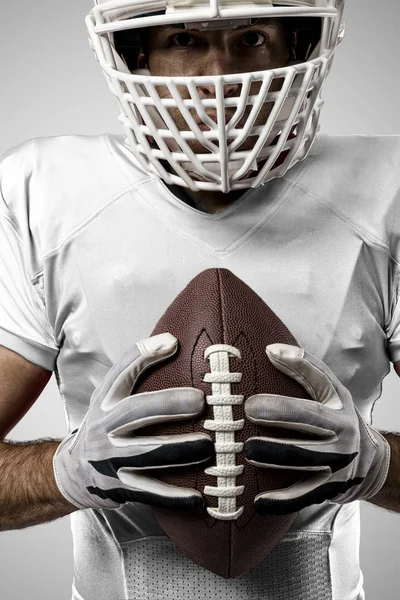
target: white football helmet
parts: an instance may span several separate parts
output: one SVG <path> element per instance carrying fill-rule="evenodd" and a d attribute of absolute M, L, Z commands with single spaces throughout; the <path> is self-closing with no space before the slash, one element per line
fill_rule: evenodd
<path fill-rule="evenodd" d="M 96 5 L 86 19 L 91 45 L 104 72 L 110 89 L 118 99 L 122 111 L 119 118 L 126 130 L 129 144 L 138 162 L 145 170 L 156 174 L 167 183 L 179 185 L 194 190 L 215 190 L 227 193 L 232 190 L 257 187 L 274 178 L 283 176 L 288 169 L 307 156 L 316 135 L 322 103 L 321 87 L 331 67 L 337 45 L 344 36 L 343 0 L 261 0 L 95 0 Z M 222 29 L 252 23 L 263 17 L 286 17 L 293 26 L 294 54 L 289 66 L 261 71 L 212 76 L 153 77 L 148 69 L 144 50 L 145 28 L 167 24 L 198 29 Z M 168 112 L 172 108 L 179 110 L 188 126 L 186 130 L 179 130 Z M 265 123 L 257 124 L 256 119 L 264 102 L 272 107 Z M 216 97 L 207 99 L 199 97 L 198 88 L 205 85 L 212 86 Z M 226 84 L 238 84 L 239 96 L 223 97 Z M 188 144 L 188 140 L 198 140 L 204 149 L 204 153 L 195 153 Z M 170 94 L 161 98 L 156 86 L 166 86 Z M 250 149 L 241 148 L 250 135 L 255 140 Z M 258 82 L 257 94 L 251 95 L 252 82 Z M 231 117 L 226 123 L 226 109 L 230 109 Z M 199 128 L 199 118 L 209 129 Z M 213 112 L 214 120 L 205 112 Z"/>

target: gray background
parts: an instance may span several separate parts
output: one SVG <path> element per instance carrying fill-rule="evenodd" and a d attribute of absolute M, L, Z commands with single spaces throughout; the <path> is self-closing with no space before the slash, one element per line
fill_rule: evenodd
<path fill-rule="evenodd" d="M 100 70 L 87 44 L 84 16 L 91 8 L 91 0 L 36 0 L 15 0 L 1 3 L 0 74 L 1 87 L 0 106 L 0 153 L 32 137 L 76 133 L 122 132 L 117 120 L 118 109 L 116 101 L 107 89 Z M 398 109 L 400 102 L 398 51 L 398 30 L 400 19 L 400 0 L 350 0 L 346 9 L 347 37 L 339 49 L 333 69 L 325 87 L 322 131 L 339 134 L 365 133 L 384 134 L 400 133 Z M 70 600 L 72 573 L 72 545 L 68 517 L 49 524 L 0 534 L 0 596 L 2 600 Z M 400 516 L 361 502 L 362 530 L 360 557 L 365 579 L 366 600 L 391 600 L 399 597 L 400 563 L 398 544 L 400 537 Z M 66 433 L 63 411 L 54 375 L 38 402 L 8 437 L 14 440 L 30 440 L 42 437 L 63 438 Z M 377 402 L 374 418 L 374 427 L 400 432 L 399 402 L 400 398 L 400 381 L 393 370 L 384 382 L 382 398 Z"/>

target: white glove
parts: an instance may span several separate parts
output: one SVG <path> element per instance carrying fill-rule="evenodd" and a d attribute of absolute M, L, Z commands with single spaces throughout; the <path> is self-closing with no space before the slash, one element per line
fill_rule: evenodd
<path fill-rule="evenodd" d="M 102 382 L 92 394 L 88 411 L 79 429 L 67 436 L 58 447 L 53 459 L 53 464 L 56 481 L 61 492 L 68 501 L 79 508 L 118 508 L 126 502 L 140 502 L 161 507 L 185 508 L 205 505 L 201 495 L 197 490 L 169 485 L 141 473 L 150 469 L 199 464 L 208 460 L 215 454 L 212 438 L 208 434 L 195 433 L 167 436 L 137 437 L 137 429 L 157 423 L 189 419 L 197 416 L 206 408 L 203 391 L 189 387 L 174 388 L 130 395 L 136 381 L 146 368 L 175 354 L 178 346 L 177 339 L 167 332 L 138 342 L 133 348 L 121 356 L 108 372 Z"/>
<path fill-rule="evenodd" d="M 249 420 L 260 425 L 289 429 L 295 438 L 295 431 L 310 434 L 307 440 L 291 440 L 282 438 L 256 437 L 249 438 L 245 444 L 245 455 L 248 462 L 259 467 L 300 470 L 305 475 L 300 481 L 288 487 L 259 494 L 255 499 L 255 510 L 260 514 L 287 514 L 296 512 L 309 505 L 322 503 L 327 500 L 341 504 L 373 497 L 382 487 L 387 477 L 390 459 L 390 447 L 386 439 L 363 420 L 355 405 L 348 389 L 342 384 L 325 363 L 301 348 L 285 344 L 267 345 L 267 355 L 276 368 L 293 378 L 302 385 L 314 400 L 303 399 L 267 394 L 259 394 L 249 397 L 245 403 L 245 412 Z"/>

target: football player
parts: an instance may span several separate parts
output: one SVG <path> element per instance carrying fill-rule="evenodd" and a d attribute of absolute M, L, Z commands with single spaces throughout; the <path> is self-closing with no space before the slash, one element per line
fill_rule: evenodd
<path fill-rule="evenodd" d="M 30 140 L 2 156 L 0 169 L 0 530 L 23 528 L 70 514 L 74 545 L 73 600 L 107 600 L 173 598 L 364 600 L 363 578 L 359 563 L 359 500 L 364 500 L 400 513 L 396 474 L 400 468 L 399 435 L 372 428 L 372 410 L 392 362 L 400 375 L 399 230 L 399 181 L 400 142 L 398 136 L 329 136 L 318 133 L 322 87 L 344 33 L 343 0 L 142 0 L 98 0 L 86 20 L 92 48 L 119 106 L 124 135 L 70 136 Z M 159 317 L 190 280 L 206 268 L 228 267 L 258 293 L 287 325 L 301 347 L 274 344 L 265 349 L 274 366 L 302 384 L 315 401 L 261 394 L 245 401 L 246 417 L 267 427 L 273 423 L 302 433 L 301 439 L 262 438 L 245 448 L 246 460 L 260 467 L 299 469 L 301 479 L 289 488 L 262 492 L 253 501 L 258 514 L 296 514 L 296 518 L 272 553 L 245 575 L 231 581 L 199 567 L 172 544 L 152 514 L 151 506 L 181 509 L 205 506 L 205 497 L 196 490 L 168 486 L 150 476 L 151 468 L 201 464 L 213 457 L 214 443 L 209 433 L 155 438 L 139 435 L 142 425 L 200 415 L 207 401 L 200 389 L 185 387 L 131 395 L 135 382 L 145 369 L 175 354 L 179 342 L 169 333 L 148 337 Z M 69 431 L 64 440 L 12 443 L 5 438 L 41 394 L 53 372 L 64 403 Z"/>

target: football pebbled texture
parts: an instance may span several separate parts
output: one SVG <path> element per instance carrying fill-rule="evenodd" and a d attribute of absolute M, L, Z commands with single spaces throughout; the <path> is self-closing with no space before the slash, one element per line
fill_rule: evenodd
<path fill-rule="evenodd" d="M 296 518 L 297 513 L 286 515 L 260 515 L 255 512 L 254 499 L 259 493 L 289 486 L 300 479 L 298 471 L 262 468 L 250 464 L 245 460 L 244 441 L 253 436 L 286 437 L 299 437 L 299 432 L 263 427 L 246 419 L 244 404 L 247 398 L 258 393 L 270 393 L 301 398 L 312 399 L 300 384 L 274 367 L 266 355 L 266 346 L 273 343 L 298 344 L 281 320 L 249 286 L 227 269 L 211 268 L 199 273 L 175 299 L 158 322 L 151 335 L 169 332 L 178 339 L 178 349 L 175 355 L 164 361 L 148 368 L 137 381 L 131 393 L 147 392 L 175 387 L 194 387 L 203 391 L 207 400 L 212 396 L 212 402 L 207 402 L 205 410 L 195 419 L 152 425 L 141 429 L 140 436 L 186 434 L 192 432 L 208 433 L 215 443 L 242 443 L 242 449 L 216 454 L 210 460 L 199 465 L 148 470 L 145 474 L 172 485 L 195 489 L 201 492 L 206 506 L 184 510 L 150 506 L 155 518 L 172 542 L 196 564 L 224 578 L 236 578 L 253 569 L 270 553 L 285 535 Z M 231 422 L 243 420 L 243 427 L 235 431 L 216 431 L 203 426 L 215 420 Z M 208 468 L 218 466 L 243 465 L 241 474 L 222 477 L 206 472 Z M 206 492 L 206 486 L 211 486 L 216 494 L 234 486 L 243 486 L 242 493 L 225 498 Z M 232 405 L 218 405 L 218 395 L 243 396 L 240 402 Z M 214 373 L 215 382 L 206 381 L 209 373 Z M 223 379 L 238 379 L 234 382 L 223 383 Z M 227 373 L 240 374 L 230 377 Z"/>

